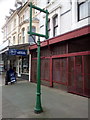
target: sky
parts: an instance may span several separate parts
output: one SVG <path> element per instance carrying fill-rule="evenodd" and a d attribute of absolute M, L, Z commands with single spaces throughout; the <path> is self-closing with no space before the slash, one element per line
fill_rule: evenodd
<path fill-rule="evenodd" d="M 2 27 L 5 23 L 5 16 L 8 16 L 9 14 L 10 7 L 12 9 L 16 8 L 14 7 L 15 1 L 16 0 L 0 0 L 0 44 L 2 44 L 2 42 L 3 36 L 1 31 L 3 30 L 1 29 Z"/>

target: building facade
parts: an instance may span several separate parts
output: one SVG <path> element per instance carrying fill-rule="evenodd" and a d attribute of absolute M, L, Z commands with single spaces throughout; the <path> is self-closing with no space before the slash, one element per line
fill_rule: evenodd
<path fill-rule="evenodd" d="M 6 17 L 6 22 L 4 26 L 2 28 L 4 34 L 3 35 L 3 44 L 7 43 L 7 48 L 8 48 L 5 52 L 2 50 L 3 51 L 2 55 L 3 53 L 3 58 L 5 66 L 5 70 L 6 69 L 11 65 L 14 67 L 16 67 L 17 76 L 20 77 L 22 77 L 24 79 L 29 79 L 29 70 L 30 66 L 29 61 L 30 61 L 29 46 L 31 44 L 33 44 L 33 38 L 28 35 L 29 27 L 30 10 L 29 5 L 28 7 L 29 2 L 33 2 L 33 4 L 35 4 L 32 0 L 28 1 L 30 0 L 23 0 L 19 1 L 21 0 L 16 0 L 15 4 L 16 8 L 15 10 L 10 9 L 10 13 L 9 14 L 11 15 L 7 16 Z M 12 55 L 11 52 L 16 52 L 17 50 L 21 50 L 19 51 L 22 52 L 25 50 L 27 51 L 27 55 L 17 55 L 13 53 Z M 35 31 L 37 27 L 36 26 L 38 25 L 38 21 L 37 20 L 33 22 L 33 27 Z M 34 15 L 34 10 L 33 13 Z M 10 54 L 7 53 L 9 53 L 10 51 Z"/>
<path fill-rule="evenodd" d="M 89 64 L 90 58 L 90 43 L 89 39 L 90 35 L 90 0 L 42 0 L 44 1 L 38 0 L 33 0 L 33 4 L 45 10 L 47 9 L 49 13 L 48 18 L 48 29 L 49 39 L 41 38 L 40 36 L 41 44 L 41 80 L 42 84 L 47 85 L 52 87 L 56 87 L 66 91 L 88 97 L 90 97 L 90 90 L 89 86 L 90 78 L 90 62 Z M 19 77 L 23 77 L 24 78 L 29 75 L 29 81 L 36 82 L 37 70 L 36 72 L 37 64 L 37 45 L 32 43 L 34 43 L 32 37 L 30 37 L 27 33 L 29 29 L 29 21 L 30 13 L 28 5 L 29 0 L 28 2 L 24 1 L 17 0 L 16 3 L 17 10 L 13 11 L 12 15 L 8 18 L 7 23 L 3 28 L 4 32 L 4 41 L 6 40 L 10 41 L 8 43 L 10 49 L 28 50 L 28 52 L 27 56 L 15 56 L 9 57 L 12 61 L 8 61 L 17 67 L 17 73 Z M 45 34 L 45 18 L 45 14 L 37 10 L 33 10 L 33 16 L 32 31 L 35 32 Z M 14 29 L 13 27 L 9 28 L 11 23 L 15 24 L 14 25 Z M 33 36 L 35 40 L 36 41 L 37 41 L 37 37 Z M 9 30 L 12 28 L 12 29 L 11 33 Z M 29 47 L 30 44 L 30 49 Z M 30 50 L 30 55 L 29 53 Z"/>
<path fill-rule="evenodd" d="M 90 1 L 88 0 L 42 0 L 44 1 L 37 0 L 37 6 L 43 9 L 47 9 L 49 13 L 49 19 L 48 23 L 49 23 L 48 29 L 49 33 L 49 38 L 55 37 L 56 36 L 61 35 L 67 32 L 80 28 L 89 24 L 90 24 L 90 11 L 89 13 L 90 6 L 89 8 L 90 4 Z M 40 14 L 37 15 L 38 18 L 40 18 L 39 27 L 40 32 L 43 31 L 45 31 L 45 23 L 42 21 L 46 21 L 43 19 L 45 19 L 45 15 L 44 15 L 40 13 Z"/>
<path fill-rule="evenodd" d="M 45 1 L 47 0 L 41 1 L 37 0 L 37 5 L 41 8 L 48 9 L 49 13 L 48 27 L 49 39 L 47 40 L 43 40 L 45 39 L 41 38 L 41 49 L 41 83 L 48 86 L 55 87 L 59 88 L 66 91 L 88 97 L 90 97 L 90 90 L 89 86 L 90 78 L 89 66 L 90 66 L 89 62 L 90 60 L 90 43 L 89 39 L 90 35 L 90 9 L 89 11 L 90 5 L 90 0 L 63 0 L 51 0 Z M 36 51 L 37 47 L 36 45 L 31 45 L 33 46 L 30 46 L 32 66 L 31 67 L 31 80 L 32 82 L 36 82 L 36 80 L 37 72 L 35 68 L 37 67 L 37 55 Z M 39 30 L 44 32 L 45 26 L 42 21 L 44 21 L 45 17 L 44 15 L 38 13 L 37 17 L 41 18 L 39 24 Z"/>

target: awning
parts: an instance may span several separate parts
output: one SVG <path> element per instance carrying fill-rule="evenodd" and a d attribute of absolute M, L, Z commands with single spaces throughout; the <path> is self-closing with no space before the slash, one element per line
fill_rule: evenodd
<path fill-rule="evenodd" d="M 7 47 L 6 49 L 5 49 L 1 51 L 0 50 L 0 54 L 1 54 L 9 50 Z"/>

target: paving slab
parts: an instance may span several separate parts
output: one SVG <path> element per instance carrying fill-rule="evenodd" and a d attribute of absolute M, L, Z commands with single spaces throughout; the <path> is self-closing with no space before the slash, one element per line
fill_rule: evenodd
<path fill-rule="evenodd" d="M 6 86 L 4 84 L 2 87 L 2 117 L 5 118 L 88 118 L 88 98 L 72 94 L 57 89 L 44 86 L 41 86 L 42 92 L 41 98 L 42 102 L 43 112 L 39 114 L 35 114 L 34 111 L 35 104 L 36 100 L 36 85 L 37 84 L 26 81 L 20 81 L 12 85 L 10 85 L 10 84 Z"/>

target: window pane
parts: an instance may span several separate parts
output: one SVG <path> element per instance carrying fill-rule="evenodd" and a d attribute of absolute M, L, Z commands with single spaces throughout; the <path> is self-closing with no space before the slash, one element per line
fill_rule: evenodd
<path fill-rule="evenodd" d="M 15 35 L 13 38 L 13 44 L 15 44 Z"/>
<path fill-rule="evenodd" d="M 90 16 L 90 0 L 88 3 L 88 16 Z"/>
<path fill-rule="evenodd" d="M 50 39 L 50 30 L 48 30 L 48 35 Z"/>
<path fill-rule="evenodd" d="M 53 36 L 56 36 L 57 34 L 58 22 L 58 15 L 56 15 L 53 19 Z"/>
<path fill-rule="evenodd" d="M 19 43 L 21 43 L 21 35 L 19 38 Z"/>
<path fill-rule="evenodd" d="M 48 21 L 48 35 L 50 38 L 50 18 Z"/>
<path fill-rule="evenodd" d="M 29 58 L 28 57 L 24 57 L 22 61 L 22 67 L 23 65 L 22 70 L 23 73 L 28 73 L 29 71 L 29 63 L 28 65 L 29 61 Z"/>
<path fill-rule="evenodd" d="M 48 21 L 48 31 L 50 28 L 50 18 Z"/>
<path fill-rule="evenodd" d="M 34 35 L 30 36 L 30 34 L 28 39 L 30 40 L 28 40 L 30 44 L 34 44 L 35 43 L 34 40 L 36 40 L 36 36 Z M 36 33 L 36 27 L 33 26 L 32 28 L 32 32 Z"/>
<path fill-rule="evenodd" d="M 23 43 L 25 43 L 25 28 L 23 28 L 22 31 L 22 35 Z"/>
<path fill-rule="evenodd" d="M 53 18 L 53 22 L 54 26 L 58 25 L 58 16 L 57 15 Z"/>
<path fill-rule="evenodd" d="M 54 30 L 54 35 L 57 36 L 57 28 L 58 28 L 57 26 Z"/>
<path fill-rule="evenodd" d="M 89 16 L 90 15 L 89 8 L 90 10 L 89 4 L 90 6 L 90 2 L 85 2 L 79 5 L 79 20 L 80 20 Z"/>

